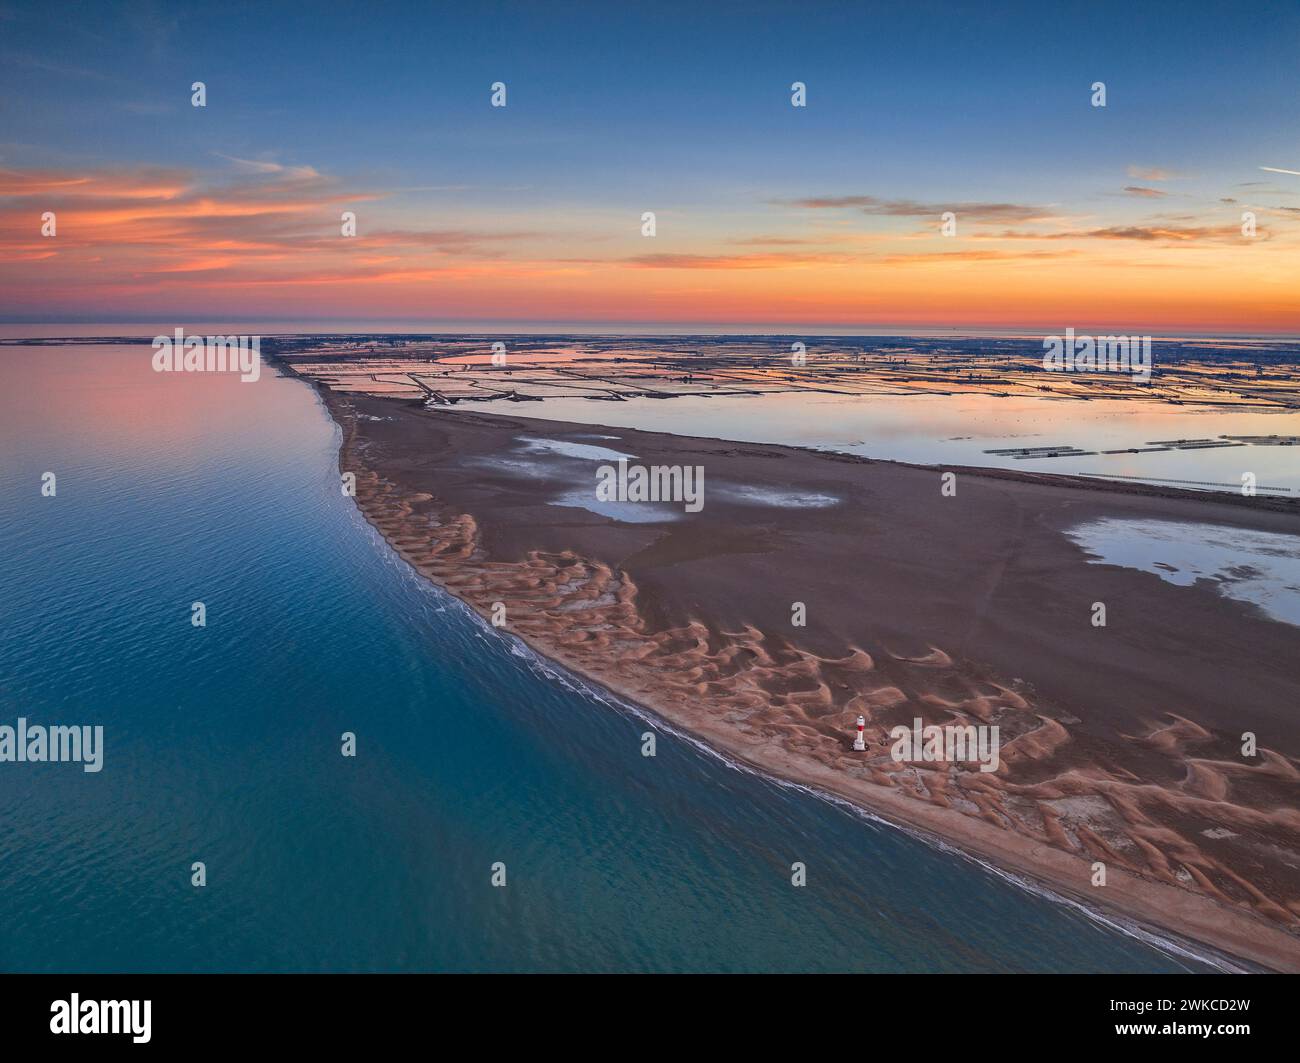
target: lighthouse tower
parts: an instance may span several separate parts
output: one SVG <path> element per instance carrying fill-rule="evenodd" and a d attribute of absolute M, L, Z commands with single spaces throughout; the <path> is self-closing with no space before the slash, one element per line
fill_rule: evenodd
<path fill-rule="evenodd" d="M 864 717 L 860 715 L 857 720 L 857 728 L 853 748 L 856 751 L 865 751 L 864 729 L 865 723 Z"/>

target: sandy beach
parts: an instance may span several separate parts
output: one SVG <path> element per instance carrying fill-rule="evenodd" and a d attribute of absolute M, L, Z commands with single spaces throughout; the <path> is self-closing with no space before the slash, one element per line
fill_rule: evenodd
<path fill-rule="evenodd" d="M 1293 500 L 1213 498 L 1138 484 L 1105 484 L 1032 473 L 955 469 L 956 493 L 942 492 L 941 470 L 785 447 L 744 444 L 423 406 L 409 400 L 319 391 L 344 433 L 339 468 L 355 475 L 360 510 L 405 560 L 487 618 L 504 608 L 504 627 L 544 654 L 761 771 L 832 793 L 897 823 L 909 825 L 1087 904 L 1273 970 L 1300 971 L 1300 742 L 1297 631 L 1238 601 L 1131 569 L 1093 563 L 1063 532 L 1102 517 L 1207 522 L 1258 531 L 1300 531 L 1300 511 Z M 622 453 L 647 464 L 702 466 L 708 500 L 699 513 L 647 505 L 635 521 L 593 512 L 595 456 Z M 927 724 L 998 725 L 1001 761 L 994 773 L 955 763 L 901 763 L 890 757 L 889 730 L 919 718 Z M 857 715 L 866 717 L 867 751 L 851 749 Z M 1241 734 L 1257 735 L 1257 755 L 1243 757 Z M 1107 605 L 1106 627 L 1091 622 L 1097 602 Z M 799 602 L 807 623 L 792 622 Z"/>

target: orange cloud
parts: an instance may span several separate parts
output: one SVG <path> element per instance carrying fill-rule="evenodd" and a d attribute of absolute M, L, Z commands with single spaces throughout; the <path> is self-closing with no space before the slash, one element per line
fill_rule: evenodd
<path fill-rule="evenodd" d="M 1294 207 L 1256 208 L 1270 217 L 1270 231 L 1248 241 L 1215 200 L 1204 219 L 1192 214 L 1064 220 L 1032 205 L 990 202 L 939 204 L 863 195 L 754 203 L 723 215 L 684 208 L 651 240 L 626 218 L 587 208 L 518 208 L 510 215 L 446 207 L 447 189 L 403 190 L 400 196 L 348 184 L 313 167 L 231 158 L 216 172 L 141 167 L 98 172 L 0 171 L 0 313 L 13 316 L 151 315 L 200 310 L 219 317 L 450 318 L 836 325 L 986 325 L 1300 332 Z M 899 233 L 879 218 L 933 218 L 937 224 Z M 941 237 L 936 219 L 950 208 L 963 224 L 956 238 Z M 340 235 L 340 213 L 358 212 L 357 236 Z M 58 236 L 41 236 L 41 214 L 57 214 Z M 1130 212 L 1148 195 L 1123 203 Z"/>

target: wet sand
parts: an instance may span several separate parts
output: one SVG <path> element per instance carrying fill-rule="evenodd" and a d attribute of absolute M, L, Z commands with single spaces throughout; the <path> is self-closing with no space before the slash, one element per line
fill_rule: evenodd
<path fill-rule="evenodd" d="M 888 819 L 912 826 L 1084 902 L 1273 969 L 1300 971 L 1300 631 L 1202 587 L 1179 587 L 1137 570 L 1092 564 L 1062 529 L 1100 516 L 1204 521 L 1277 532 L 1300 533 L 1300 507 L 1290 499 L 1210 499 L 1174 490 L 1028 473 L 958 470 L 954 498 L 941 493 L 940 470 L 842 455 L 444 409 L 398 399 L 339 393 L 319 390 L 343 432 L 340 467 L 355 474 L 360 510 L 410 564 L 486 616 L 503 603 L 507 629 L 547 655 L 757 769 L 841 796 Z M 639 504 L 636 522 L 619 521 L 558 500 L 595 502 L 595 460 L 570 456 L 529 439 L 619 451 L 646 465 L 700 465 L 706 474 L 703 511 Z M 917 717 L 927 724 L 997 724 L 1001 735 L 1001 767 L 988 774 L 969 764 L 897 763 L 890 757 L 888 731 Z M 857 715 L 866 716 L 867 753 L 851 750 Z M 778 504 L 789 495 L 834 498 L 834 505 Z M 1240 735 L 1255 732 L 1259 754 L 1244 758 Z M 1096 602 L 1106 604 L 1106 627 L 1092 625 Z M 792 624 L 793 605 L 806 606 L 806 627 Z M 1092 885 L 1098 862 L 1106 864 L 1105 886 Z"/>

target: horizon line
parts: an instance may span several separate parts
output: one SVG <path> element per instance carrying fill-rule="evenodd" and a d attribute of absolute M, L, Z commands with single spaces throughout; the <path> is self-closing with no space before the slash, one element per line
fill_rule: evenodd
<path fill-rule="evenodd" d="M 774 324 L 730 321 L 686 322 L 583 320 L 512 318 L 294 317 L 263 315 L 240 315 L 188 313 L 166 316 L 119 316 L 73 315 L 50 318 L 0 315 L 0 328 L 8 329 L 20 326 L 159 326 L 165 323 L 174 328 L 178 320 L 210 323 L 295 325 L 310 330 L 336 327 L 340 334 L 490 335 L 502 333 L 502 326 L 526 327 L 527 331 L 515 334 L 564 335 L 575 330 L 591 335 L 624 335 L 627 328 L 646 334 L 669 336 L 719 335 L 784 337 L 815 336 L 929 336 L 933 334 L 983 338 L 1029 338 L 1057 334 L 1068 327 L 1080 334 L 1132 334 L 1133 328 L 1063 325 L 1054 332 L 1041 327 L 995 324 L 926 325 L 898 323 L 815 324 L 788 322 Z M 1300 333 L 1204 329 L 1168 330 L 1143 331 L 1154 339 L 1258 339 L 1300 342 Z M 371 326 L 404 326 L 401 330 L 389 333 Z M 429 326 L 426 332 L 411 333 L 410 326 Z M 298 335 L 302 331 L 285 331 L 268 335 Z"/>

